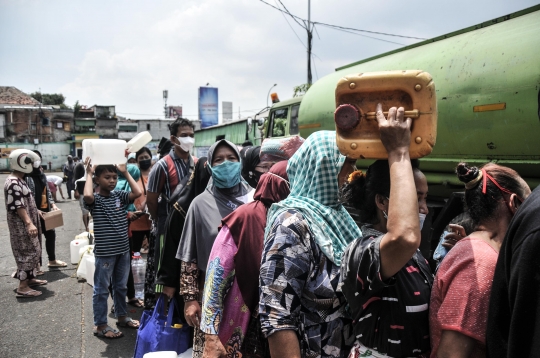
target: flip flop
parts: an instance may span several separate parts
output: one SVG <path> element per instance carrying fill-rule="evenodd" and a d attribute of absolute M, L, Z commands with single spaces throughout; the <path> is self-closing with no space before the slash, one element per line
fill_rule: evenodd
<path fill-rule="evenodd" d="M 56 260 L 56 263 L 52 264 L 51 265 L 49 262 L 48 267 L 66 267 L 67 265 L 68 264 L 64 262 L 59 260 Z"/>
<path fill-rule="evenodd" d="M 116 325 L 119 327 L 127 328 L 132 329 L 139 329 L 140 323 L 135 323 L 135 322 L 132 318 L 128 317 L 125 317 L 127 318 L 123 321 L 117 321 Z"/>
<path fill-rule="evenodd" d="M 41 271 L 37 271 L 36 274 L 36 276 L 41 276 L 45 274 L 45 272 L 40 270 Z"/>
<path fill-rule="evenodd" d="M 31 290 L 27 292 L 22 292 L 16 291 L 16 297 L 19 298 L 31 298 L 40 296 L 43 293 L 40 291 L 35 290 Z"/>
<path fill-rule="evenodd" d="M 134 307 L 140 308 L 144 306 L 143 305 L 142 300 L 135 298 L 134 299 L 128 300 L 127 303 L 128 304 Z"/>
<path fill-rule="evenodd" d="M 46 280 L 35 280 L 39 282 L 28 283 L 28 285 L 29 287 L 42 286 L 47 284 L 49 282 Z"/>
<path fill-rule="evenodd" d="M 106 328 L 100 331 L 95 330 L 93 331 L 93 335 L 101 338 L 111 339 L 115 339 L 122 338 L 124 335 L 117 330 L 109 326 L 106 327 Z M 107 336 L 106 334 L 107 332 L 111 332 L 115 334 L 121 333 L 117 336 Z"/>

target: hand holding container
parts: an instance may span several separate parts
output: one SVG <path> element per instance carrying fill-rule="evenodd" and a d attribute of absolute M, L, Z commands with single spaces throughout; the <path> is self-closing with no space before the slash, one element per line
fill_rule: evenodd
<path fill-rule="evenodd" d="M 386 118 L 390 107 L 403 107 L 405 111 L 405 118 L 412 118 L 410 153 L 410 158 L 420 158 L 430 154 L 435 144 L 437 131 L 437 109 L 435 88 L 431 75 L 419 70 L 408 70 L 406 71 L 389 71 L 364 73 L 348 75 L 339 81 L 335 90 L 337 108 L 334 114 L 337 146 L 342 154 L 352 159 L 387 159 L 388 155 L 381 141 L 376 113 L 376 104 L 381 103 Z"/>

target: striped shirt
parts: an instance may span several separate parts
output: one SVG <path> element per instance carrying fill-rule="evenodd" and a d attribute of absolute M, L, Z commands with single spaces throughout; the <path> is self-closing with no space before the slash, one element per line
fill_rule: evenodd
<path fill-rule="evenodd" d="M 94 226 L 94 237 L 95 241 L 94 256 L 109 256 L 123 254 L 129 251 L 128 224 L 126 213 L 127 207 L 129 203 L 129 192 L 120 190 L 112 190 L 109 196 L 103 196 L 94 192 L 94 203 L 90 205 L 85 202 L 85 206 L 92 214 Z"/>
<path fill-rule="evenodd" d="M 175 155 L 174 149 L 172 149 L 168 155 L 170 158 L 165 157 L 159 160 L 153 167 L 149 176 L 147 190 L 149 192 L 164 194 L 169 199 L 178 184 L 189 171 L 189 163 Z M 175 163 L 173 168 L 168 165 L 171 161 Z"/>

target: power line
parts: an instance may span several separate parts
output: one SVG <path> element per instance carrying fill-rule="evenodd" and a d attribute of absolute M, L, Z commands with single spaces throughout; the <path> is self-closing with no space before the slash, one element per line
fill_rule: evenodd
<path fill-rule="evenodd" d="M 336 28 L 333 29 L 339 31 L 340 31 L 351 34 L 364 37 L 373 39 L 385 42 L 399 45 L 403 46 L 407 46 L 404 44 L 388 40 L 382 39 L 375 37 L 362 34 L 354 32 Z"/>
<path fill-rule="evenodd" d="M 281 0 L 278 0 L 281 5 L 285 10 L 287 14 L 291 16 L 295 22 L 302 27 L 306 28 L 305 27 L 305 22 L 306 21 L 302 20 L 304 23 L 303 25 L 294 17 L 286 7 Z"/>
<path fill-rule="evenodd" d="M 313 23 L 318 24 L 324 26 L 338 29 L 362 32 L 380 35 L 381 35 L 404 38 L 422 40 L 426 40 L 426 38 L 422 38 L 409 36 L 393 34 L 380 32 L 365 30 L 358 29 L 329 24 L 319 22 L 315 22 Z"/>
<path fill-rule="evenodd" d="M 282 13 L 283 16 L 289 26 L 295 35 L 301 43 L 303 46 L 303 47 L 307 49 L 306 45 L 303 42 L 295 31 L 294 29 L 288 21 L 284 13 Z M 294 16 L 293 18 L 299 25 L 303 27 L 299 22 L 294 19 Z M 279 1 L 280 3 L 282 2 L 280 1 Z"/>
<path fill-rule="evenodd" d="M 374 34 L 404 38 L 414 39 L 419 40 L 426 40 L 426 38 L 422 38 L 402 35 L 387 33 L 373 31 L 353 28 L 319 22 L 312 21 L 313 24 L 318 24 L 329 27 L 338 28 L 343 30 L 347 30 L 360 32 L 364 32 Z M 283 13 L 287 14 L 292 17 L 305 23 L 305 20 L 289 12 L 279 8 L 263 0 L 258 0 L 261 2 Z"/>

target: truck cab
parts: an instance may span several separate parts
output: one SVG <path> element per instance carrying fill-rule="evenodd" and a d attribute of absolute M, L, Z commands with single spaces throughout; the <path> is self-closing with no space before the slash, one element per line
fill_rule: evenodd
<path fill-rule="evenodd" d="M 267 120 L 264 125 L 264 137 L 267 138 L 284 137 L 292 135 L 298 135 L 300 131 L 298 118 L 300 106 L 303 97 L 295 97 L 287 100 L 275 103 L 270 109 Z"/>

